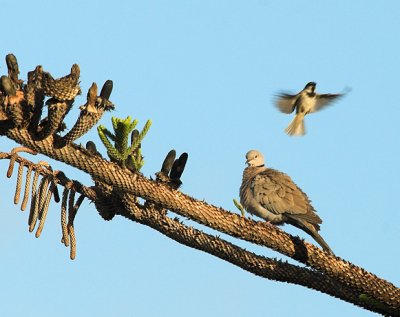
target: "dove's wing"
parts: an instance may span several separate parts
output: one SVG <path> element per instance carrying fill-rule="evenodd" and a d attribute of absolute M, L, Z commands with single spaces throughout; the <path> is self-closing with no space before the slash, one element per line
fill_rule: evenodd
<path fill-rule="evenodd" d="M 311 111 L 311 112 L 315 112 L 320 110 L 326 106 L 332 103 L 340 98 L 344 96 L 344 94 L 322 94 L 318 95 L 317 93 L 316 98 L 316 103 L 314 107 Z"/>
<path fill-rule="evenodd" d="M 276 107 L 282 112 L 288 114 L 293 112 L 295 108 L 295 104 L 297 99 L 297 95 L 293 95 L 285 93 L 281 93 L 277 95 L 275 102 Z"/>
<path fill-rule="evenodd" d="M 275 214 L 289 214 L 293 218 L 298 218 L 300 219 L 316 225 L 322 223 L 322 222 L 312 206 L 310 201 L 307 196 L 291 179 L 288 175 L 273 169 L 267 169 L 254 177 L 252 184 L 253 195 L 255 200 L 266 209 Z"/>
<path fill-rule="evenodd" d="M 313 208 L 310 201 L 307 196 L 291 179 L 288 175 L 273 169 L 266 168 L 257 173 L 256 169 L 253 173 L 250 167 L 245 169 L 242 185 L 240 190 L 241 202 L 251 208 L 250 212 L 267 220 L 270 218 L 262 209 L 267 210 L 269 213 L 283 216 L 277 221 L 283 221 L 303 230 L 314 238 L 322 247 L 328 253 L 333 254 L 333 252 L 318 232 L 322 221 Z M 247 173 L 249 177 L 245 177 Z"/>

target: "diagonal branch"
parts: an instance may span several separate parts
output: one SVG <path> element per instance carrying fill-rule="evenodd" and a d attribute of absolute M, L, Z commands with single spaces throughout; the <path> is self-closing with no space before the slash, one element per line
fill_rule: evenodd
<path fill-rule="evenodd" d="M 248 251 L 222 239 L 183 224 L 177 219 L 171 219 L 161 212 L 151 204 L 144 206 L 138 205 L 134 197 L 127 193 L 120 193 L 119 196 L 122 206 L 113 206 L 118 214 L 128 219 L 150 227 L 170 238 L 184 245 L 206 252 L 241 268 L 258 276 L 272 280 L 294 284 L 313 289 L 340 299 L 371 311 L 383 314 L 389 314 L 393 316 L 400 316 L 399 312 L 384 305 L 377 306 L 362 299 L 362 294 L 336 280 L 314 270 L 298 266 L 274 259 L 267 258 Z M 101 209 L 101 202 L 108 200 L 108 197 L 101 197 L 105 194 L 94 187 L 89 188 L 76 181 L 72 181 L 61 172 L 52 173 L 49 169 L 39 166 L 19 156 L 0 152 L 0 159 L 13 159 L 22 165 L 30 166 L 35 165 L 39 173 L 44 177 L 54 176 L 57 183 L 65 187 L 63 198 L 66 202 L 68 190 L 72 187 L 81 194 L 80 198 L 86 197 L 95 203 L 99 202 Z M 64 244 L 68 236 L 63 233 Z"/>
<path fill-rule="evenodd" d="M 76 181 L 71 181 L 61 172 L 53 172 L 50 166 L 30 165 L 15 153 L 8 154 L 0 153 L 0 158 L 10 158 L 9 176 L 12 172 L 15 161 L 19 161 L 17 188 L 14 201 L 18 203 L 21 189 L 22 169 L 28 167 L 27 176 L 31 176 L 30 168 L 34 170 L 31 204 L 29 222 L 34 229 L 36 219 L 40 220 L 37 237 L 43 227 L 50 199 L 53 194 L 57 203 L 60 199 L 56 185 L 61 183 L 65 188 L 62 201 L 61 218 L 64 239 L 69 234 L 72 260 L 75 256 L 75 238 L 73 225 L 74 217 L 81 201 L 86 197 L 91 199 L 104 220 L 111 220 L 116 213 L 148 226 L 183 244 L 207 252 L 260 276 L 310 287 L 376 312 L 396 316 L 400 315 L 400 288 L 351 263 L 329 254 L 297 237 L 293 237 L 271 224 L 249 220 L 223 209 L 195 199 L 176 190 L 181 183 L 179 179 L 187 159 L 187 154 L 174 163 L 169 176 L 163 174 L 164 165 L 155 182 L 132 169 L 105 160 L 93 152 L 73 143 L 75 139 L 88 131 L 101 117 L 104 111 L 113 109 L 114 105 L 109 100 L 112 88 L 112 81 L 105 82 L 99 97 L 94 83 L 88 93 L 87 101 L 73 129 L 64 137 L 57 136 L 56 131 L 63 128 L 58 116 L 48 115 L 47 119 L 40 121 L 45 96 L 61 101 L 73 101 L 79 92 L 79 65 L 73 65 L 70 74 L 56 80 L 40 66 L 28 74 L 28 82 L 25 86 L 12 66 L 18 62 L 13 56 L 13 64 L 7 63 L 9 76 L 3 76 L 0 85 L 0 135 L 4 135 L 35 152 L 41 153 L 90 174 L 95 184 L 89 188 Z M 222 239 L 204 233 L 167 217 L 167 209 L 218 231 L 246 241 L 273 249 L 310 267 L 302 268 L 279 261 L 258 256 Z M 24 199 L 21 208 L 25 209 L 28 192 L 25 188 Z M 46 121 L 51 120 L 51 132 L 47 131 Z M 75 192 L 82 192 L 76 203 L 74 199 Z M 69 195 L 68 224 L 66 212 L 68 194 Z M 146 201 L 144 206 L 140 205 L 138 196 Z M 37 188 L 39 174 L 44 175 Z"/>
<path fill-rule="evenodd" d="M 318 270 L 363 294 L 394 308 L 400 308 L 400 290 L 389 282 L 365 270 L 339 258 L 327 254 L 318 248 L 286 233 L 275 226 L 264 222 L 254 222 L 222 209 L 190 197 L 163 184 L 152 181 L 137 173 L 133 173 L 99 157 L 90 155 L 86 150 L 72 144 L 60 149 L 53 149 L 53 135 L 42 141 L 34 141 L 25 129 L 7 129 L 6 135 L 17 142 L 43 154 L 77 168 L 90 174 L 93 179 L 101 181 L 110 185 L 115 189 L 124 192 L 129 192 L 138 197 L 143 198 L 214 229 L 244 240 L 271 248 Z"/>
<path fill-rule="evenodd" d="M 297 266 L 274 259 L 264 257 L 248 251 L 222 239 L 205 233 L 197 229 L 183 225 L 178 219 L 172 219 L 150 207 L 141 208 L 134 204 L 133 200 L 129 194 L 124 194 L 123 201 L 125 206 L 129 206 L 128 210 L 123 210 L 120 214 L 127 218 L 150 227 L 178 242 L 187 246 L 206 252 L 241 268 L 256 275 L 272 280 L 300 285 L 336 297 L 353 304 L 378 313 L 385 314 L 389 314 L 393 316 L 400 316 L 400 312 L 390 308 L 385 305 L 381 307 L 374 305 L 360 299 L 361 294 L 340 282 L 314 270 Z"/>

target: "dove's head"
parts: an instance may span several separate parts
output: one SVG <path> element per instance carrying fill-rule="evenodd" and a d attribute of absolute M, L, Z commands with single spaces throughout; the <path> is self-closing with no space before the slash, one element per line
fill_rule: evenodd
<path fill-rule="evenodd" d="M 264 158 L 261 152 L 260 152 L 256 150 L 251 150 L 247 152 L 246 157 L 246 163 L 251 167 L 259 167 L 264 166 Z"/>
<path fill-rule="evenodd" d="M 305 90 L 308 92 L 309 92 L 313 93 L 316 87 L 316 83 L 314 82 L 311 82 L 307 83 L 304 89 Z"/>

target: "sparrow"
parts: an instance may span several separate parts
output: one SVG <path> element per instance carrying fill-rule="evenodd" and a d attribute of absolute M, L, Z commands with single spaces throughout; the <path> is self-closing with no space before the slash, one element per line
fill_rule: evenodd
<path fill-rule="evenodd" d="M 315 82 L 308 82 L 302 91 L 295 95 L 284 93 L 278 94 L 276 100 L 276 107 L 282 112 L 288 114 L 292 113 L 296 108 L 296 114 L 293 120 L 285 130 L 286 133 L 291 136 L 301 136 L 306 133 L 304 121 L 304 117 L 308 114 L 318 111 L 344 95 L 346 93 L 334 94 L 318 94 L 315 92 L 316 84 Z"/>

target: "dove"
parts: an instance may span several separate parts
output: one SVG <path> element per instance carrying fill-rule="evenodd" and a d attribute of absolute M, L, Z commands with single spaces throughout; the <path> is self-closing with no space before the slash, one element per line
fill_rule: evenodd
<path fill-rule="evenodd" d="M 294 95 L 283 93 L 278 94 L 276 100 L 276 105 L 279 110 L 284 113 L 289 114 L 293 112 L 296 108 L 296 114 L 293 120 L 285 130 L 286 133 L 291 136 L 301 136 L 306 133 L 304 121 L 304 117 L 308 114 L 318 111 L 344 95 L 344 93 L 338 94 L 318 94 L 315 92 L 316 84 L 315 82 L 308 82 L 302 91 Z"/>
<path fill-rule="evenodd" d="M 288 175 L 277 170 L 265 167 L 263 154 L 256 150 L 250 150 L 246 155 L 246 162 L 249 166 L 244 169 L 242 183 L 240 189 L 240 202 L 247 211 L 252 214 L 277 225 L 288 223 L 304 231 L 313 237 L 316 242 L 322 246 L 323 250 L 331 254 L 334 254 L 328 245 L 318 232 L 320 229 L 321 219 L 317 214 L 308 197 L 292 180 Z"/>

